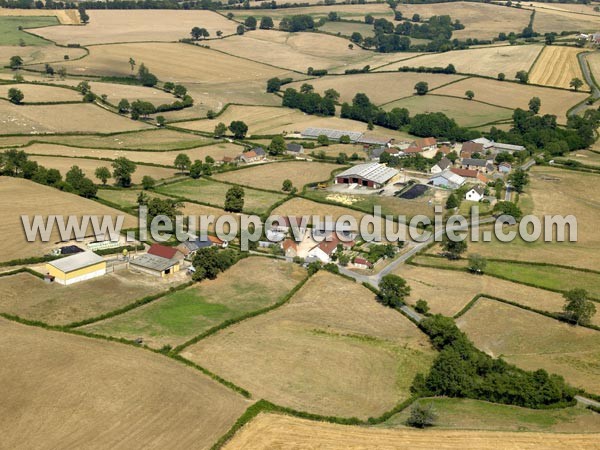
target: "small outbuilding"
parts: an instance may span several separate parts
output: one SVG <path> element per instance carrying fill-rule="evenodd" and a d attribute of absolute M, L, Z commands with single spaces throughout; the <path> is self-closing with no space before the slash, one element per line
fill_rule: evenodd
<path fill-rule="evenodd" d="M 57 282 L 64 285 L 68 285 L 98 277 L 106 274 L 106 261 L 100 256 L 90 251 L 85 251 L 70 256 L 46 263 L 46 272 Z"/>

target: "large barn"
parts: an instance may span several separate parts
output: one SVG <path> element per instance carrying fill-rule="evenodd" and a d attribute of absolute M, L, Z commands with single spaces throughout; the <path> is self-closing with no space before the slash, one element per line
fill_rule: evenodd
<path fill-rule="evenodd" d="M 336 176 L 335 181 L 336 184 L 346 184 L 350 185 L 355 184 L 377 189 L 384 186 L 395 178 L 399 174 L 398 170 L 386 166 L 376 162 L 370 163 L 356 165 L 344 171 Z"/>
<path fill-rule="evenodd" d="M 64 285 L 68 285 L 107 274 L 106 273 L 106 262 L 102 257 L 90 251 L 86 251 L 70 256 L 46 263 L 46 269 L 49 275 L 53 276 L 56 282 Z"/>

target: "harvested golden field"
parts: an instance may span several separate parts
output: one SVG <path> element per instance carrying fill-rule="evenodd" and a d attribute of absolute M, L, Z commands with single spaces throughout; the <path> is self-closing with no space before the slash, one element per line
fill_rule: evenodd
<path fill-rule="evenodd" d="M 529 24 L 530 11 L 485 3 L 459 2 L 437 4 L 400 4 L 397 9 L 402 12 L 404 17 L 411 18 L 415 13 L 420 15 L 423 20 L 435 15 L 450 15 L 453 21 L 457 19 L 466 27 L 462 30 L 453 31 L 452 38 L 463 40 L 467 38 L 490 39 L 498 36 L 499 32 L 520 32 Z"/>
<path fill-rule="evenodd" d="M 383 70 L 387 71 L 394 70 L 404 66 L 413 67 L 445 67 L 449 64 L 453 64 L 458 72 L 495 77 L 500 73 L 504 73 L 508 79 L 512 79 L 519 70 L 528 71 L 537 56 L 543 47 L 539 45 L 522 45 L 518 46 L 504 46 L 477 48 L 441 53 L 426 54 L 393 64 L 383 66 L 377 69 L 379 71 Z M 424 74 L 413 74 L 417 76 L 428 76 Z"/>
<path fill-rule="evenodd" d="M 202 83 L 240 83 L 259 80 L 264 81 L 272 77 L 290 75 L 287 71 L 275 68 L 256 62 L 230 56 L 210 49 L 179 43 L 130 43 L 126 44 L 101 45 L 89 47 L 90 55 L 82 60 L 65 62 L 65 66 L 71 73 L 81 75 L 88 74 L 114 76 L 128 76 L 132 73 L 128 58 L 132 58 L 140 64 L 143 62 L 161 81 L 170 81 L 182 83 L 191 82 L 198 82 L 198 75 L 202 74 Z"/>
<path fill-rule="evenodd" d="M 139 121 L 134 121 L 107 111 L 100 107 L 93 104 L 28 105 L 17 105 L 7 102 L 0 102 L 0 129 L 3 134 L 28 134 L 51 133 L 86 132 L 108 133 L 151 128 L 151 126 Z"/>
<path fill-rule="evenodd" d="M 364 418 L 381 414 L 409 396 L 409 388 L 416 373 L 426 371 L 434 356 L 427 339 L 415 326 L 401 315 L 379 304 L 372 293 L 362 286 L 326 272 L 318 272 L 286 305 L 263 315 L 248 320 L 216 333 L 183 351 L 182 355 L 214 371 L 246 388 L 257 398 L 263 398 L 288 407 L 320 414 Z"/>
<path fill-rule="evenodd" d="M 566 112 L 571 107 L 587 98 L 588 94 L 571 92 L 535 86 L 504 82 L 480 78 L 469 78 L 433 91 L 435 94 L 456 96 L 464 98 L 465 91 L 472 90 L 475 94 L 475 99 L 484 102 L 506 107 L 527 109 L 529 100 L 536 95 L 541 101 L 540 114 L 555 114 L 559 123 L 566 123 Z"/>
<path fill-rule="evenodd" d="M 600 51 L 595 51 L 587 54 L 585 58 L 588 63 L 595 80 L 600 80 Z"/>
<path fill-rule="evenodd" d="M 19 89 L 24 95 L 24 103 L 51 102 L 65 102 L 82 101 L 82 97 L 80 93 L 71 89 L 42 85 L 28 84 L 18 84 L 0 85 L 0 97 L 7 99 L 8 97 L 8 91 L 12 88 Z"/>
<path fill-rule="evenodd" d="M 577 219 L 577 242 L 572 243 L 542 242 L 527 243 L 518 239 L 510 243 L 502 243 L 496 240 L 489 243 L 469 243 L 469 251 L 481 254 L 488 257 L 528 261 L 547 262 L 597 270 L 600 264 L 600 240 L 598 236 L 596 223 L 600 209 L 600 194 L 588 187 L 599 183 L 600 177 L 597 175 L 558 169 L 550 167 L 535 167 L 530 170 L 530 185 L 527 189 L 533 204 L 533 214 L 539 217 L 549 214 L 574 215 Z"/>
<path fill-rule="evenodd" d="M 598 26 L 598 18 L 590 15 L 577 14 L 571 12 L 536 8 L 536 13 L 533 26 L 535 31 L 542 34 L 552 32 L 560 33 L 561 31 L 584 32 L 597 32 Z"/>
<path fill-rule="evenodd" d="M 585 82 L 577 56 L 577 54 L 585 50 L 577 48 L 558 46 L 552 46 L 546 46 L 530 72 L 529 79 L 529 83 L 565 88 L 570 89 L 569 83 L 574 78 L 578 78 L 584 81 L 584 85 L 580 90 L 589 91 L 589 87 Z"/>
<path fill-rule="evenodd" d="M 108 159 L 112 160 L 121 157 L 125 157 L 135 162 L 144 163 L 149 163 L 165 165 L 174 165 L 175 158 L 180 154 L 185 154 L 193 161 L 197 159 L 204 161 L 207 156 L 210 156 L 217 161 L 222 159 L 225 156 L 233 157 L 241 153 L 242 147 L 234 144 L 226 143 L 220 143 L 187 150 L 153 151 L 138 151 L 84 148 L 65 146 L 58 144 L 34 144 L 25 148 L 25 152 L 32 155 L 40 155 L 74 157 L 84 157 Z M 99 161 L 98 164 L 110 166 L 110 161 Z M 77 164 L 78 159 L 73 159 L 73 164 Z M 145 167 L 139 166 L 139 169 L 147 170 Z"/>
<path fill-rule="evenodd" d="M 79 48 L 63 48 L 52 45 L 19 47 L 21 46 L 0 46 L 0 60 L 7 63 L 11 57 L 17 55 L 23 59 L 24 64 L 29 64 L 51 62 L 56 62 L 58 66 L 65 61 L 64 56 L 68 55 L 70 60 L 85 56 L 86 50 Z M 36 78 L 34 74 L 22 73 L 26 80 Z M 2 74 L 4 78 L 12 78 L 12 74 Z"/>
<path fill-rule="evenodd" d="M 125 98 L 131 102 L 138 100 L 146 101 L 150 102 L 156 106 L 163 104 L 170 104 L 177 100 L 175 96 L 160 89 L 131 85 L 113 83 L 91 82 L 90 86 L 93 93 L 99 96 L 106 95 L 108 102 L 117 105 L 121 99 Z"/>
<path fill-rule="evenodd" d="M 0 418 L 0 427 L 3 437 L 3 446 L 10 448 L 30 448 L 44 446 L 50 448 L 79 448 L 86 447 L 109 448 L 163 448 L 168 447 L 193 448 L 208 448 L 225 433 L 251 403 L 196 370 L 159 355 L 129 346 L 21 325 L 1 319 L 0 324 L 0 344 L 3 349 L 3 363 L 0 368 L 0 395 L 3 400 L 3 412 Z"/>
<path fill-rule="evenodd" d="M 281 107 L 243 106 L 231 105 L 218 118 L 210 120 L 201 120 L 177 123 L 176 126 L 180 128 L 198 131 L 213 132 L 216 125 L 221 122 L 228 124 L 234 120 L 242 120 L 249 126 L 248 135 L 265 135 L 299 133 L 309 127 L 329 128 L 352 131 L 363 132 L 369 131 L 366 123 L 335 117 L 322 117 L 306 114 L 298 110 Z M 373 134 L 389 136 L 399 140 L 411 139 L 409 135 L 405 133 L 376 126 L 372 129 Z"/>
<path fill-rule="evenodd" d="M 394 108 L 406 108 L 412 116 L 423 113 L 429 113 L 440 112 L 455 120 L 459 126 L 468 127 L 479 126 L 490 123 L 504 120 L 511 119 L 513 114 L 513 110 L 502 107 L 494 106 L 476 100 L 470 101 L 465 98 L 457 98 L 439 95 L 436 95 L 435 92 L 428 95 L 422 96 L 417 95 L 405 98 L 385 105 L 383 109 L 390 110 Z"/>
<path fill-rule="evenodd" d="M 74 9 L 59 10 L 61 9 L 54 10 L 52 9 L 12 9 L 0 8 L 0 17 L 15 16 L 55 16 L 61 24 L 66 25 L 80 24 L 80 19 L 78 11 Z"/>
<path fill-rule="evenodd" d="M 84 26 L 78 27 L 57 26 L 33 31 L 38 35 L 64 45 L 71 43 L 77 43 L 83 45 L 123 42 L 164 41 L 171 42 L 190 37 L 189 33 L 193 26 L 201 26 L 207 29 L 211 37 L 215 37 L 217 30 L 221 30 L 224 35 L 234 34 L 237 24 L 212 11 L 200 10 L 177 11 L 173 10 L 91 10 L 87 12 L 90 17 L 90 22 Z"/>
<path fill-rule="evenodd" d="M 322 17 L 326 17 L 331 12 L 337 12 L 342 19 L 363 21 L 366 14 L 371 14 L 375 18 L 385 17 L 389 20 L 393 20 L 393 13 L 387 4 L 381 3 L 353 4 L 353 5 L 340 3 L 335 5 L 318 5 L 307 7 L 264 9 L 259 11 L 245 10 L 234 10 L 234 19 L 239 20 L 244 19 L 249 16 L 253 16 L 257 18 L 265 16 L 271 17 L 276 24 L 284 17 L 307 14 L 316 19 Z"/>
<path fill-rule="evenodd" d="M 86 326 L 82 329 L 93 333 L 130 339 L 142 337 L 146 345 L 155 348 L 160 348 L 165 345 L 176 346 L 228 320 L 234 320 L 246 314 L 271 306 L 281 299 L 298 283 L 306 276 L 306 271 L 296 264 L 260 257 L 249 257 L 240 261 L 214 280 L 206 280 L 187 289 L 170 294 L 154 302 L 113 318 Z"/>
<path fill-rule="evenodd" d="M 599 16 L 600 12 L 594 10 L 595 5 L 590 4 L 574 3 L 553 3 L 531 2 L 527 2 L 526 7 L 529 8 L 558 11 L 568 12 L 595 16 Z"/>
<path fill-rule="evenodd" d="M 113 133 L 103 136 L 82 134 L 78 135 L 54 136 L 50 135 L 38 136 L 0 136 L 0 147 L 26 146 L 34 142 L 39 142 L 55 144 L 63 144 L 83 148 L 112 149 L 119 150 L 123 149 L 167 151 L 181 149 L 191 149 L 216 141 L 213 139 L 189 133 L 175 131 L 163 128 L 152 127 L 148 129 L 133 132 Z"/>
<path fill-rule="evenodd" d="M 587 150 L 581 150 L 574 152 L 572 152 L 568 155 L 569 159 L 573 159 L 581 163 L 588 165 L 596 166 L 600 166 L 600 153 L 594 152 Z M 597 141 L 592 147 L 593 149 L 597 149 L 599 144 Z"/>
<path fill-rule="evenodd" d="M 305 81 L 314 87 L 316 92 L 321 93 L 328 89 L 334 89 L 340 93 L 340 102 L 351 102 L 357 93 L 365 93 L 372 102 L 378 105 L 389 103 L 393 100 L 410 96 L 415 93 L 414 87 L 416 83 L 423 81 L 427 82 L 430 89 L 458 80 L 463 77 L 455 75 L 433 74 L 403 73 L 380 73 L 360 74 L 341 76 L 322 77 L 317 79 Z M 298 90 L 304 82 L 298 82 L 288 85 Z"/>
<path fill-rule="evenodd" d="M 557 434 L 517 432 L 445 430 L 431 429 L 426 431 L 422 430 L 406 429 L 389 430 L 378 428 L 339 425 L 273 414 L 260 414 L 237 433 L 231 441 L 224 446 L 225 450 L 238 450 L 250 448 L 257 450 L 279 448 L 277 449 L 317 448 L 325 450 L 349 449 L 358 450 L 373 448 L 380 450 L 394 450 L 400 448 L 428 450 L 433 448 L 443 450 L 508 450 L 530 448 L 563 449 L 572 448 L 593 449 L 599 438 L 598 434 Z"/>
<path fill-rule="evenodd" d="M 328 180 L 334 170 L 340 170 L 344 167 L 336 164 L 301 161 L 295 162 L 285 162 L 263 165 L 259 165 L 240 170 L 215 175 L 214 178 L 218 180 L 259 188 L 280 191 L 284 180 L 289 179 L 295 187 L 299 190 L 308 183 Z"/>
<path fill-rule="evenodd" d="M 502 356 L 506 361 L 528 370 L 546 369 L 550 373 L 562 375 L 566 381 L 575 387 L 583 388 L 593 393 L 600 393 L 600 332 L 586 328 L 573 326 L 542 315 L 491 300 L 481 299 L 466 314 L 457 319 L 457 325 L 463 330 L 479 349 L 495 357 Z"/>
<path fill-rule="evenodd" d="M 0 177 L 0 210 L 4 212 L 0 221 L 0 232 L 5 236 L 13 236 L 6 240 L 0 258 L 3 261 L 37 256 L 41 256 L 54 247 L 59 238 L 57 230 L 52 234 L 49 242 L 42 242 L 38 239 L 31 243 L 27 242 L 22 229 L 21 215 L 27 215 L 31 217 L 38 215 L 46 216 L 50 214 L 63 215 L 75 215 L 80 216 L 84 214 L 99 215 L 125 215 L 124 228 L 138 227 L 136 219 L 112 208 L 107 207 L 91 200 L 85 199 L 74 194 L 66 193 L 53 188 L 22 179 L 4 177 Z M 18 212 L 14 207 L 18 201 Z M 91 226 L 86 234 L 91 234 Z"/>
<path fill-rule="evenodd" d="M 95 177 L 94 171 L 99 167 L 108 167 L 112 172 L 111 161 L 105 161 L 92 159 L 60 157 L 42 156 L 32 156 L 30 159 L 47 168 L 54 168 L 59 170 L 64 177 L 71 167 L 76 165 L 83 171 L 88 178 L 99 182 Z M 137 165 L 137 169 L 132 176 L 132 183 L 139 184 L 144 176 L 150 176 L 156 180 L 160 180 L 174 177 L 178 172 L 174 169 L 142 165 Z"/>
<path fill-rule="evenodd" d="M 433 314 L 439 313 L 448 316 L 453 316 L 463 309 L 476 295 L 484 293 L 508 300 L 529 307 L 550 312 L 561 312 L 564 304 L 564 297 L 560 294 L 515 283 L 488 276 L 479 276 L 463 272 L 406 265 L 402 265 L 394 272 L 407 280 L 412 289 L 408 302 L 413 304 L 420 299 L 426 300 Z"/>
<path fill-rule="evenodd" d="M 257 30 L 243 35 L 211 42 L 210 47 L 233 55 L 251 59 L 251 60 L 305 73 L 310 66 L 316 69 L 332 69 L 339 68 L 342 73 L 349 64 L 358 64 L 362 66 L 369 64 L 374 52 L 362 49 L 357 46 L 350 50 L 348 46 L 348 40 L 330 35 L 314 33 L 291 33 L 276 31 Z"/>
<path fill-rule="evenodd" d="M 50 285 L 28 273 L 22 273 L 4 277 L 0 277 L 0 311 L 4 313 L 13 314 L 26 319 L 36 320 L 55 325 L 63 325 L 104 314 L 134 302 L 146 296 L 165 291 L 176 284 L 176 282 L 122 270 L 107 275 L 69 286 L 65 286 L 54 283 Z"/>

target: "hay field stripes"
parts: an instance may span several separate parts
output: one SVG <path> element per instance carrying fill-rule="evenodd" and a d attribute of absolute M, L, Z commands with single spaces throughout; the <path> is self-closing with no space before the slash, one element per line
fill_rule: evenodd
<path fill-rule="evenodd" d="M 545 47 L 538 57 L 529 74 L 529 79 L 530 83 L 540 85 L 558 87 L 566 89 L 570 89 L 569 84 L 572 78 L 576 77 L 584 82 L 583 91 L 589 91 L 590 89 L 586 82 L 581 69 L 577 55 L 586 50 L 562 46 L 553 46 Z"/>
<path fill-rule="evenodd" d="M 78 11 L 74 9 L 45 10 L 33 9 L 14 9 L 0 8 L 0 17 L 12 17 L 16 16 L 35 17 L 56 17 L 59 23 L 65 25 L 78 25 L 81 23 Z"/>

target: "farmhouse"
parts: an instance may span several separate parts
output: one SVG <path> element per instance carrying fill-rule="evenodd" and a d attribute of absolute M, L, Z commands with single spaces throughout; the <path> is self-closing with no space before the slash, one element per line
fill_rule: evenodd
<path fill-rule="evenodd" d="M 428 138 L 424 138 L 416 140 L 413 144 L 414 146 L 422 148 L 424 151 L 433 150 L 437 150 L 437 142 L 436 138 L 432 137 L 426 137 Z"/>
<path fill-rule="evenodd" d="M 485 173 L 492 172 L 495 170 L 494 166 L 488 161 L 481 159 L 463 158 L 461 162 L 461 168 L 465 169 L 474 170 Z"/>
<path fill-rule="evenodd" d="M 331 233 L 328 239 L 324 240 L 317 245 L 308 251 L 306 258 L 310 260 L 317 259 L 323 263 L 328 263 L 331 261 L 331 257 L 337 250 L 338 245 L 341 244 L 345 248 L 350 248 L 354 245 L 354 241 L 348 242 L 340 240 L 335 233 Z"/>
<path fill-rule="evenodd" d="M 260 153 L 262 153 L 262 155 L 257 153 L 256 149 L 252 150 L 250 150 L 239 155 L 237 159 L 242 162 L 246 163 L 250 163 L 259 161 L 264 160 L 265 156 L 265 154 L 264 150 L 260 149 Z"/>
<path fill-rule="evenodd" d="M 351 143 L 357 143 L 360 138 L 362 137 L 363 133 L 359 132 L 348 131 L 323 128 L 308 128 L 301 132 L 302 138 L 311 139 L 316 139 L 322 135 L 327 136 L 328 140 L 339 141 L 342 136 L 348 136 Z"/>
<path fill-rule="evenodd" d="M 208 236 L 205 238 L 197 238 L 182 242 L 176 248 L 187 260 L 191 259 L 196 253 L 200 249 L 214 246 L 218 247 L 222 247 L 226 246 L 225 243 L 218 238 L 213 236 Z"/>
<path fill-rule="evenodd" d="M 374 266 L 369 261 L 364 258 L 360 257 L 356 257 L 352 262 L 352 266 L 357 269 L 370 269 Z"/>
<path fill-rule="evenodd" d="M 293 143 L 288 143 L 286 146 L 286 152 L 291 155 L 299 155 L 303 153 L 304 152 L 304 148 L 301 144 Z"/>
<path fill-rule="evenodd" d="M 488 178 L 478 171 L 474 170 L 458 168 L 451 168 L 450 171 L 464 178 L 469 180 L 478 182 L 485 183 L 489 182 Z"/>
<path fill-rule="evenodd" d="M 287 239 L 283 241 L 281 245 L 283 250 L 286 257 L 293 258 L 297 256 L 298 249 L 298 245 L 297 244 L 294 240 L 290 239 Z"/>
<path fill-rule="evenodd" d="M 483 186 L 479 185 L 472 188 L 468 191 L 465 195 L 466 200 L 478 202 L 482 200 L 484 197 L 485 189 Z"/>
<path fill-rule="evenodd" d="M 432 184 L 433 186 L 446 188 L 451 189 L 456 189 L 463 185 L 466 180 L 461 176 L 452 172 L 451 170 L 447 169 L 440 173 L 433 176 L 429 179 L 428 184 Z"/>
<path fill-rule="evenodd" d="M 398 176 L 399 171 L 376 162 L 370 163 L 356 165 L 344 171 L 336 176 L 335 181 L 336 184 L 347 184 L 352 185 L 354 184 L 364 186 L 371 188 L 381 188 Z"/>
<path fill-rule="evenodd" d="M 471 158 L 472 155 L 476 153 L 480 154 L 484 154 L 484 143 L 478 143 L 473 141 L 469 141 L 462 144 L 460 155 L 461 158 Z"/>
<path fill-rule="evenodd" d="M 433 166 L 430 170 L 431 173 L 434 174 L 440 173 L 452 166 L 452 162 L 450 160 L 445 157 L 443 157 L 440 161 Z"/>
<path fill-rule="evenodd" d="M 106 274 L 106 262 L 102 257 L 90 251 L 85 251 L 54 261 L 46 263 L 46 270 L 49 275 L 54 277 L 56 282 L 64 285 L 68 285 L 101 276 Z"/>

